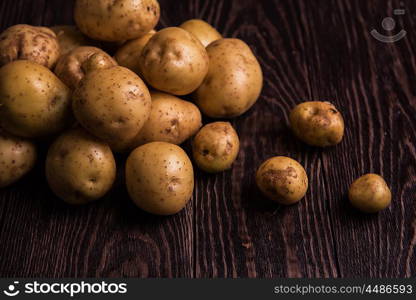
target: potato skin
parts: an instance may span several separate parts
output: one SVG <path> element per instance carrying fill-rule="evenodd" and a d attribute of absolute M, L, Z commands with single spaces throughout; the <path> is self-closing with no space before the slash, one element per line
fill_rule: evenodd
<path fill-rule="evenodd" d="M 152 108 L 149 119 L 146 122 L 133 143 L 133 148 L 149 142 L 161 141 L 179 145 L 196 133 L 202 125 L 201 114 L 197 106 L 190 102 L 181 99 L 171 95 L 159 92 L 151 92 L 152 104 Z"/>
<path fill-rule="evenodd" d="M 222 38 L 222 35 L 213 27 L 208 23 L 202 20 L 198 19 L 191 19 L 181 24 L 179 27 L 189 32 L 198 38 L 205 48 L 206 47 L 212 42 Z"/>
<path fill-rule="evenodd" d="M 109 144 L 112 149 L 119 152 L 125 151 L 131 144 L 149 117 L 151 109 L 151 101 L 150 94 L 146 86 L 140 78 L 133 72 L 123 67 L 116 66 L 110 68 L 98 70 L 88 73 L 80 83 L 74 93 L 73 100 L 73 109 L 75 116 L 79 123 L 91 133 Z"/>
<path fill-rule="evenodd" d="M 334 105 L 328 102 L 310 101 L 312 102 L 305 102 L 298 105 L 294 108 L 290 114 L 290 122 L 292 130 L 297 137 L 304 142 L 312 146 L 324 147 L 333 146 L 341 142 L 344 134 L 344 121 L 341 114 Z"/>
<path fill-rule="evenodd" d="M 194 138 L 192 144 L 192 148 L 194 160 L 200 169 L 210 173 L 214 173 L 223 171 L 229 169 L 237 157 L 240 145 L 237 133 L 229 122 L 215 122 L 206 125 L 200 130 Z"/>
<path fill-rule="evenodd" d="M 55 68 L 55 74 L 71 89 L 75 89 L 78 84 L 85 75 L 88 72 L 96 69 L 110 67 L 118 65 L 116 61 L 109 55 L 100 49 L 95 47 L 82 46 L 74 49 L 67 54 L 60 57 Z M 98 60 L 93 61 L 94 57 L 96 58 L 99 53 L 101 60 L 101 64 L 96 62 Z"/>
<path fill-rule="evenodd" d="M 305 195 L 308 188 L 308 178 L 304 168 L 296 161 L 290 158 L 281 156 L 277 156 L 269 159 L 262 164 L 259 168 L 256 175 L 256 182 L 258 187 L 265 196 L 271 200 L 284 205 L 291 205 L 300 201 Z"/>
<path fill-rule="evenodd" d="M 139 147 L 134 150 L 127 159 L 126 168 L 126 182 L 128 191 L 131 198 L 138 207 L 150 213 L 158 215 L 170 215 L 175 214 L 182 210 L 189 201 L 192 196 L 194 185 L 194 176 L 192 164 L 186 153 L 178 146 L 163 142 L 152 142 Z"/>
<path fill-rule="evenodd" d="M 83 46 L 91 45 L 95 43 L 79 31 L 79 30 L 76 26 L 66 25 L 60 25 L 54 26 L 49 28 L 55 33 L 60 47 L 60 57 L 68 53 L 74 49 Z"/>
<path fill-rule="evenodd" d="M 33 138 L 41 137 L 53 134 L 59 132 L 67 126 L 71 120 L 72 114 L 71 115 L 70 91 L 50 70 L 45 67 L 30 61 L 15 61 L 4 66 L 0 70 L 0 125 L 7 131 L 15 135 L 24 137 Z"/>
<path fill-rule="evenodd" d="M 144 48 L 150 39 L 156 32 L 150 32 L 137 39 L 129 41 L 120 47 L 116 53 L 115 53 L 114 57 L 118 64 L 124 67 L 128 68 L 140 76 L 142 76 L 140 69 L 139 58 Z"/>
<path fill-rule="evenodd" d="M 0 129 L 0 188 L 2 188 L 12 184 L 17 181 L 29 172 L 33 167 L 35 163 L 37 154 L 35 145 L 31 141 L 8 134 Z"/>
<path fill-rule="evenodd" d="M 370 213 L 375 213 L 380 211 L 386 208 L 390 205 L 391 201 L 391 192 L 384 179 L 380 176 L 376 174 L 366 174 L 353 182 L 350 187 L 349 192 L 349 199 L 352 205 L 358 209 L 363 212 Z"/>
<path fill-rule="evenodd" d="M 0 38 L 0 66 L 2 66 L 13 61 L 20 60 L 29 60 L 44 66 L 48 68 L 52 68 L 60 55 L 60 47 L 58 41 L 54 32 L 48 28 L 44 27 L 32 26 L 23 24 L 19 24 L 10 27 L 1 33 Z"/>
<path fill-rule="evenodd" d="M 110 147 L 106 144 L 80 128 L 76 128 L 68 131 L 59 136 L 51 146 L 48 152 L 46 162 L 46 175 L 48 183 L 53 192 L 61 199 L 70 204 L 85 204 L 103 197 L 113 185 L 116 174 L 116 164 L 112 153 Z"/>
<path fill-rule="evenodd" d="M 139 59 L 140 66 L 143 76 L 148 83 L 158 90 L 175 95 L 184 95 L 189 94 L 199 87 L 207 73 L 209 65 L 209 60 L 206 50 L 197 38 L 188 32 L 178 27 L 170 27 L 161 30 L 152 37 L 144 48 Z"/>
<path fill-rule="evenodd" d="M 257 60 L 248 45 L 239 39 L 221 39 L 212 43 L 207 47 L 210 63 L 208 73 L 200 87 L 196 91 L 194 95 L 196 103 L 204 114 L 213 118 L 231 118 L 241 115 L 251 108 L 258 98 L 262 89 L 263 81 L 263 77 L 261 68 Z"/>
<path fill-rule="evenodd" d="M 139 38 L 154 28 L 158 22 L 160 15 L 160 9 L 158 1 L 154 0 L 120 0 L 116 1 L 112 0 L 76 0 L 74 11 L 74 18 L 77 25 L 82 32 L 93 39 L 111 42 L 129 40 Z"/>

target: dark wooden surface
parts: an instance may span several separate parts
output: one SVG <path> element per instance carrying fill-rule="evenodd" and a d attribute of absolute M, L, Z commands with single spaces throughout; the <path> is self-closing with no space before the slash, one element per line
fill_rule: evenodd
<path fill-rule="evenodd" d="M 303 0 L 267 1 L 189 0 L 173 1 L 163 0 L 161 26 L 172 26 L 194 17 L 203 18 L 215 25 L 225 36 L 242 38 L 251 46 L 262 65 L 265 77 L 263 93 L 255 107 L 233 122 L 241 137 L 241 153 L 232 170 L 217 175 L 209 176 L 197 171 L 195 193 L 189 205 L 178 215 L 166 218 L 152 216 L 139 211 L 129 200 L 124 187 L 121 183 L 103 200 L 84 207 L 70 207 L 57 200 L 48 189 L 42 172 L 43 156 L 35 170 L 21 182 L 0 191 L 0 276 L 97 277 L 348 277 L 408 277 L 416 275 L 416 78 L 416 39 L 414 33 L 416 25 L 416 2 L 412 0 L 397 1 L 383 0 Z M 333 101 L 342 112 L 346 121 L 346 133 L 343 142 L 335 148 L 322 150 L 306 146 L 294 139 L 287 127 L 289 110 L 297 103 L 311 99 Z M 254 187 L 254 172 L 262 161 L 274 155 L 287 155 L 300 161 L 306 168 L 310 181 L 310 188 L 305 198 L 296 206 L 283 207 L 267 202 Z M 0 5 L 1 29 L 19 23 L 51 25 L 72 23 L 72 0 L 1 0 Z M 394 195 L 391 207 L 377 215 L 366 215 L 358 213 L 350 207 L 346 196 L 349 184 L 357 177 L 370 171 L 384 175 Z M 395 8 L 406 8 L 406 15 L 397 17 L 397 31 L 403 28 L 409 32 L 406 38 L 394 44 L 384 44 L 372 38 L 369 33 L 374 27 L 382 33 L 381 19 L 392 15 Z"/>

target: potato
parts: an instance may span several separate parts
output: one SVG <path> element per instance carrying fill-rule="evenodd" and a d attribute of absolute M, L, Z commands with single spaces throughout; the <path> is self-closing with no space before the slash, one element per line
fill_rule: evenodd
<path fill-rule="evenodd" d="M 156 33 L 154 32 L 150 32 L 139 38 L 128 42 L 121 46 L 115 54 L 114 57 L 118 64 L 124 67 L 128 68 L 140 76 L 141 76 L 140 66 L 139 62 L 139 58 L 145 46 L 153 35 Z"/>
<path fill-rule="evenodd" d="M 230 168 L 237 157 L 239 150 L 239 139 L 237 133 L 229 122 L 216 122 L 205 125 L 197 134 L 192 143 L 192 148 L 194 160 L 200 169 L 210 173 L 220 172 Z"/>
<path fill-rule="evenodd" d="M 160 215 L 170 215 L 175 214 L 182 210 L 189 201 L 192 195 L 194 186 L 194 176 L 192 164 L 186 153 L 178 146 L 163 142 L 152 142 L 137 148 L 131 153 L 126 162 L 126 182 L 128 193 L 136 205 L 140 208 L 150 213 Z"/>
<path fill-rule="evenodd" d="M 298 105 L 294 108 L 290 114 L 290 122 L 292 130 L 297 137 L 304 142 L 312 146 L 324 147 L 333 146 L 341 142 L 344 134 L 344 121 L 342 116 L 332 103 L 326 102 L 311 101 L 313 102 L 305 102 Z"/>
<path fill-rule="evenodd" d="M 308 188 L 308 177 L 303 167 L 296 161 L 290 158 L 281 156 L 277 156 L 265 161 L 259 168 L 256 175 L 256 182 L 258 187 L 265 196 L 271 200 L 284 205 L 291 205 L 300 201 L 305 195 Z"/>
<path fill-rule="evenodd" d="M 61 199 L 70 204 L 85 204 L 103 197 L 110 189 L 115 181 L 116 171 L 116 164 L 112 152 L 107 144 L 94 137 L 81 128 L 75 128 L 64 133 L 56 139 L 49 149 L 46 160 L 46 177 L 49 185 L 53 192 Z"/>
<path fill-rule="evenodd" d="M 198 38 L 205 48 L 206 47 L 212 42 L 222 38 L 221 34 L 213 27 L 211 25 L 204 21 L 199 19 L 191 19 L 181 24 L 179 27 L 189 32 Z"/>
<path fill-rule="evenodd" d="M 0 129 L 0 188 L 5 187 L 17 181 L 29 172 L 34 166 L 36 159 L 36 148 L 34 144 L 28 140 L 10 135 Z"/>
<path fill-rule="evenodd" d="M 70 91 L 50 70 L 45 67 L 30 61 L 15 61 L 3 66 L 0 70 L 0 125 L 7 131 L 15 135 L 32 138 L 47 136 L 61 131 L 71 120 L 71 115 Z"/>
<path fill-rule="evenodd" d="M 194 91 L 202 82 L 208 70 L 209 62 L 208 56 L 206 50 L 196 37 L 181 28 L 175 27 L 171 27 L 160 30 L 152 37 L 144 48 L 139 59 L 140 68 L 146 81 L 156 89 L 176 95 L 185 95 Z"/>
<path fill-rule="evenodd" d="M 391 201 L 391 192 L 384 179 L 380 176 L 376 174 L 366 174 L 353 182 L 350 187 L 349 192 L 349 199 L 352 205 L 358 209 L 363 212 L 370 213 L 375 213 L 380 211 L 386 208 L 390 205 Z"/>
<path fill-rule="evenodd" d="M 60 56 L 64 55 L 76 48 L 83 46 L 91 45 L 96 43 L 81 33 L 77 27 L 69 25 L 60 25 L 54 26 L 49 28 L 56 34 L 60 48 Z"/>
<path fill-rule="evenodd" d="M 160 141 L 179 145 L 196 133 L 202 125 L 201 114 L 197 106 L 190 102 L 183 100 L 171 95 L 159 92 L 151 92 L 152 108 L 149 118 L 133 142 L 133 148 L 149 142 Z"/>
<path fill-rule="evenodd" d="M 154 28 L 158 22 L 160 15 L 160 9 L 158 1 L 154 0 L 102 0 L 98 1 L 84 0 L 75 0 L 74 17 L 77 25 L 82 32 L 93 39 L 105 41 L 119 41 L 135 39 L 144 35 Z"/>
<path fill-rule="evenodd" d="M 72 89 L 75 89 L 78 84 L 85 74 L 93 70 L 115 66 L 117 65 L 117 62 L 109 55 L 100 49 L 95 47 L 86 47 L 79 47 L 74 49 L 59 59 L 55 68 L 55 73 L 66 85 Z"/>
<path fill-rule="evenodd" d="M 98 70 L 88 73 L 80 83 L 74 93 L 73 100 L 73 110 L 76 118 L 83 127 L 93 134 L 109 144 L 113 150 L 122 152 L 128 148 L 143 126 L 149 117 L 151 109 L 151 101 L 150 94 L 146 86 L 143 82 L 136 74 L 124 67 L 116 66 L 110 68 Z"/>
<path fill-rule="evenodd" d="M 213 118 L 229 118 L 241 115 L 249 109 L 257 100 L 262 89 L 263 81 L 262 69 L 247 44 L 238 39 L 220 39 L 210 44 L 207 48 L 210 64 L 208 73 L 200 87 L 196 91 L 194 95 L 196 103 L 204 114 Z"/>
<path fill-rule="evenodd" d="M 58 41 L 54 32 L 48 28 L 20 24 L 7 28 L 0 36 L 0 66 L 2 66 L 13 61 L 20 60 L 29 60 L 49 68 L 52 68 L 60 55 L 60 49 Z"/>

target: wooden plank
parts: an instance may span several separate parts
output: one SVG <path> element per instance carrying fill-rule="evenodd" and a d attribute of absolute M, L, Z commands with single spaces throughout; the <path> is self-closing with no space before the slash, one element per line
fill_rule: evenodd
<path fill-rule="evenodd" d="M 60 202 L 48 189 L 44 178 L 42 165 L 47 147 L 42 147 L 40 163 L 30 175 L 20 182 L 0 191 L 0 276 L 109 277 L 297 277 L 408 277 L 416 275 L 415 258 L 416 232 L 415 212 L 416 176 L 416 128 L 415 39 L 410 33 L 416 22 L 414 1 L 306 0 L 287 1 L 161 0 L 162 14 L 160 26 L 175 26 L 188 19 L 198 17 L 209 21 L 226 36 L 242 38 L 250 45 L 262 64 L 265 77 L 264 88 L 261 98 L 254 108 L 232 122 L 241 136 L 241 152 L 233 169 L 218 175 L 208 175 L 196 170 L 196 188 L 191 204 L 180 214 L 167 218 L 156 217 L 143 213 L 131 203 L 121 181 L 102 201 L 83 207 L 70 207 Z M 288 128 L 288 113 L 298 103 L 311 99 L 332 101 L 342 112 L 347 122 L 345 140 L 337 147 L 324 150 L 306 146 L 295 139 Z M 310 180 L 310 188 L 305 198 L 296 206 L 282 207 L 265 200 L 255 187 L 254 173 L 261 162 L 274 155 L 285 155 L 295 158 L 305 166 Z M 72 1 L 48 0 L 5 0 L 0 2 L 1 29 L 20 22 L 42 25 L 72 24 Z M 394 197 L 392 207 L 377 215 L 364 215 L 351 208 L 346 197 L 349 184 L 357 177 L 368 172 L 375 172 L 383 175 L 391 187 Z M 405 29 L 410 32 L 402 41 L 387 45 L 374 40 L 368 32 L 374 27 L 381 31 L 380 21 L 385 17 L 391 16 L 394 8 L 404 8 L 408 14 L 397 18 L 397 30 Z M 118 157 L 119 166 L 123 166 L 125 157 Z"/>

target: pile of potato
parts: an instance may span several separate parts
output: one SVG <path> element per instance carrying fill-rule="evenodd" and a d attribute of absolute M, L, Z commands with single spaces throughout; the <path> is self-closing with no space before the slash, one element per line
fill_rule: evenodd
<path fill-rule="evenodd" d="M 76 0 L 74 18 L 77 26 L 57 26 L 49 28 L 19 24 L 6 29 L 0 36 L 0 188 L 12 184 L 31 170 L 36 160 L 36 142 L 44 141 L 46 137 L 55 137 L 46 157 L 46 178 L 51 189 L 58 197 L 71 204 L 85 204 L 103 197 L 112 187 L 116 178 L 115 152 L 128 154 L 125 169 L 125 181 L 129 195 L 136 205 L 147 212 L 160 215 L 172 215 L 183 209 L 192 196 L 194 187 L 193 163 L 179 145 L 191 138 L 193 162 L 204 171 L 214 173 L 229 169 L 237 158 L 240 146 L 238 134 L 229 122 L 220 121 L 202 125 L 201 112 L 211 118 L 223 120 L 242 115 L 254 105 L 262 91 L 263 79 L 261 67 L 249 46 L 241 40 L 225 38 L 209 24 L 201 20 L 190 20 L 178 26 L 154 31 L 160 16 L 160 8 L 157 0 L 95 0 Z M 305 102 L 296 107 L 289 116 L 294 135 L 310 145 L 326 147 L 338 144 L 343 139 L 344 123 L 342 116 L 332 104 L 325 102 Z M 256 181 L 261 191 L 269 198 L 283 204 L 292 204 L 304 197 L 308 187 L 307 173 L 299 163 L 287 157 L 274 157 L 262 164 L 257 172 Z M 375 175 L 368 175 L 353 184 L 350 191 L 351 203 L 365 211 L 376 211 L 390 204 L 390 191 L 382 178 Z M 118 48 L 113 57 L 104 51 L 107 47 Z M 189 94 L 193 102 L 178 98 Z"/>

